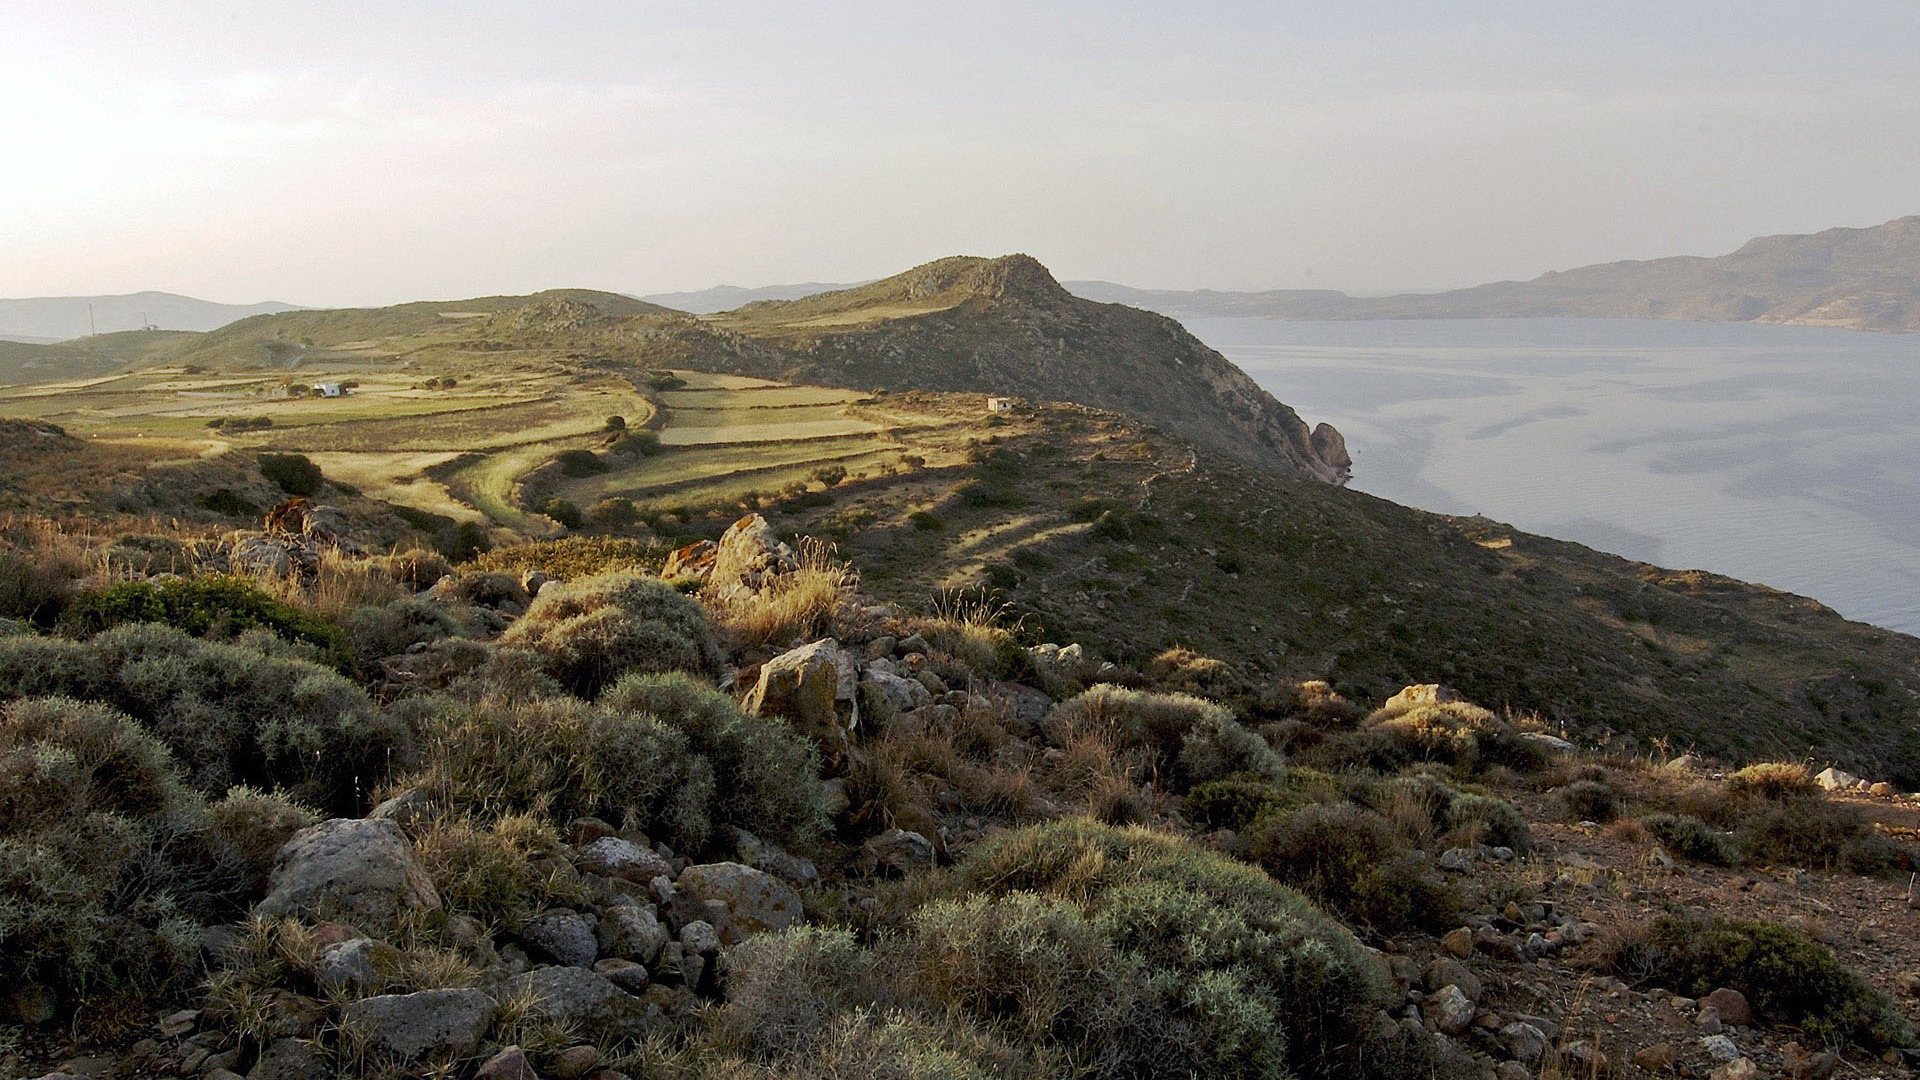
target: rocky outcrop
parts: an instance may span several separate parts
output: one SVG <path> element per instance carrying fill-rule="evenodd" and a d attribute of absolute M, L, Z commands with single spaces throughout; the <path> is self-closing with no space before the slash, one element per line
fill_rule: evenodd
<path fill-rule="evenodd" d="M 778 539 L 768 522 L 760 514 L 748 514 L 729 527 L 718 542 L 708 577 L 709 587 L 722 596 L 757 593 L 769 587 L 775 578 L 798 568 L 798 559 L 791 547 Z"/>
<path fill-rule="evenodd" d="M 858 690 L 859 661 L 830 637 L 774 657 L 762 666 L 758 680 L 743 702 L 743 709 L 755 716 L 779 717 L 819 744 L 829 762 L 841 761 L 859 725 Z"/>
<path fill-rule="evenodd" d="M 726 924 L 730 936 L 746 936 L 761 932 L 782 930 L 804 921 L 805 917 L 801 898 L 793 889 L 771 875 L 738 863 L 725 862 L 690 866 L 679 877 L 677 887 L 700 902 L 719 901 L 725 905 L 727 916 Z"/>
<path fill-rule="evenodd" d="M 330 819 L 299 832 L 281 849 L 269 881 L 268 895 L 255 909 L 261 915 L 341 920 L 368 930 L 390 930 L 409 912 L 438 909 L 440 902 L 430 879 L 398 827 L 392 821 L 368 819 Z"/>

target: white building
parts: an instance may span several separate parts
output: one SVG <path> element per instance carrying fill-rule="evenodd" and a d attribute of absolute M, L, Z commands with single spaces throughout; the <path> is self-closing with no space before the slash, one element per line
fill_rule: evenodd
<path fill-rule="evenodd" d="M 988 413 L 999 413 L 1010 412 L 1013 407 L 1013 401 L 1010 397 L 994 396 L 988 396 L 986 406 Z"/>
<path fill-rule="evenodd" d="M 340 383 L 321 383 L 312 385 L 312 390 L 321 397 L 334 398 L 345 396 L 345 391 Z"/>

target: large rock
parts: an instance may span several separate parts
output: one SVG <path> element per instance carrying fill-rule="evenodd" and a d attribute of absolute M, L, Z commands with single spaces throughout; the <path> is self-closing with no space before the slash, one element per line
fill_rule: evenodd
<path fill-rule="evenodd" d="M 1407 686 L 1387 700 L 1382 707 L 1383 712 L 1404 712 L 1423 705 L 1437 705 L 1463 700 L 1456 690 L 1439 684 L 1420 684 Z"/>
<path fill-rule="evenodd" d="M 441 905 L 430 879 L 398 827 L 392 821 L 368 819 L 331 819 L 298 832 L 280 851 L 269 881 L 268 895 L 255 909 L 262 915 L 344 920 L 366 930 L 390 930 L 409 912 L 437 909 Z"/>
<path fill-rule="evenodd" d="M 780 540 L 765 519 L 756 513 L 737 520 L 722 536 L 718 543 L 709 577 L 709 587 L 724 596 L 756 593 L 768 587 L 776 576 L 797 570 L 798 561 L 792 549 Z"/>
<path fill-rule="evenodd" d="M 1839 791 L 1850 790 L 1862 786 L 1860 779 L 1853 774 L 1834 767 L 1828 767 L 1814 776 L 1814 782 L 1827 791 Z"/>
<path fill-rule="evenodd" d="M 247 1080 L 331 1080 L 336 1074 L 326 1062 L 319 1048 L 307 1039 L 281 1038 L 274 1041 L 262 1050 L 254 1066 L 247 1074 Z"/>
<path fill-rule="evenodd" d="M 752 715 L 783 718 L 801 733 L 815 739 L 831 762 L 842 758 L 858 725 L 857 683 L 858 669 L 856 659 L 829 637 L 776 656 L 761 667 L 759 679 L 742 705 Z"/>
<path fill-rule="evenodd" d="M 597 927 L 598 950 L 607 957 L 636 961 L 645 965 L 652 965 L 671 936 L 668 929 L 660 923 L 654 911 L 635 903 L 617 903 L 605 909 Z"/>
<path fill-rule="evenodd" d="M 398 995 L 382 995 L 351 1002 L 341 1010 L 341 1027 L 346 1036 L 371 1053 L 411 1061 L 429 1053 L 444 1052 L 457 1056 L 473 1055 L 498 1011 L 496 1004 L 487 994 L 475 989 L 438 989 Z"/>
<path fill-rule="evenodd" d="M 929 869 L 935 865 L 937 857 L 935 846 L 929 838 L 921 833 L 895 827 L 869 840 L 862 846 L 861 867 L 870 873 L 884 873 L 901 877 L 916 870 Z"/>
<path fill-rule="evenodd" d="M 528 921 L 520 930 L 521 939 L 558 963 L 570 967 L 590 968 L 598 957 L 595 919 L 591 915 L 569 911 L 556 911 L 544 914 Z"/>
<path fill-rule="evenodd" d="M 655 877 L 664 875 L 671 877 L 673 873 L 671 865 L 662 857 L 653 851 L 616 836 L 603 836 L 586 845 L 579 853 L 575 863 L 581 871 L 602 876 L 615 878 L 645 886 Z"/>
<path fill-rule="evenodd" d="M 567 967 L 543 967 L 506 980 L 495 988 L 494 993 L 500 1001 L 525 1000 L 532 1017 L 575 1027 L 585 1034 L 634 1034 L 644 1021 L 644 1007 L 640 999 L 626 993 L 605 977 L 589 970 Z"/>
<path fill-rule="evenodd" d="M 677 888 L 701 901 L 719 900 L 725 903 L 729 913 L 728 930 L 744 935 L 785 929 L 804 921 L 802 901 L 797 892 L 773 876 L 739 863 L 725 862 L 690 866 L 679 876 Z"/>
<path fill-rule="evenodd" d="M 711 574 L 718 546 L 712 541 L 703 539 L 675 550 L 669 554 L 663 566 L 661 577 L 668 580 L 691 576 L 704 578 Z"/>
<path fill-rule="evenodd" d="M 1699 1003 L 1703 1008 L 1712 1007 L 1725 1024 L 1741 1027 L 1753 1026 L 1755 1019 L 1753 1011 L 1745 995 L 1735 989 L 1721 987 L 1700 999 Z"/>
<path fill-rule="evenodd" d="M 890 703 L 896 711 L 905 711 L 923 707 L 932 703 L 932 695 L 925 685 L 914 679 L 906 678 L 871 666 L 861 675 L 861 681 L 866 684 L 874 695 Z"/>
<path fill-rule="evenodd" d="M 1448 1035 L 1457 1035 L 1466 1030 L 1474 1017 L 1474 1004 L 1458 985 L 1449 984 L 1428 997 L 1422 1006 L 1424 1011 L 1432 1020 L 1436 1030 Z"/>
<path fill-rule="evenodd" d="M 388 944 L 364 938 L 357 938 L 328 945 L 321 950 L 314 967 L 314 978 L 323 989 L 361 991 L 378 988 L 393 980 L 404 961 L 399 949 Z"/>
<path fill-rule="evenodd" d="M 1478 1002 L 1484 993 L 1481 980 L 1461 961 L 1452 957 L 1443 955 L 1430 962 L 1422 974 L 1423 988 L 1429 992 L 1436 992 L 1449 985 L 1457 986 L 1469 1001 Z"/>

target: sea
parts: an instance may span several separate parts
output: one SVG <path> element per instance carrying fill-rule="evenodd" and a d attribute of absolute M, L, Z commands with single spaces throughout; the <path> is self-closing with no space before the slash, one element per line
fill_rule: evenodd
<path fill-rule="evenodd" d="M 1190 317 L 1182 322 L 1312 424 L 1328 421 L 1343 433 L 1354 461 L 1352 487 L 1396 502 L 1446 514 L 1481 514 L 1523 529 L 1670 568 L 1707 570 L 1812 597 L 1853 619 L 1920 636 L 1920 336 L 1757 324 L 1601 319 L 1318 321 Z"/>

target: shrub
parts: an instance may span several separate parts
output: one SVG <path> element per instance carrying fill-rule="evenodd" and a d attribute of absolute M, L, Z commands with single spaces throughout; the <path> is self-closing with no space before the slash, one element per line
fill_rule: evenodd
<path fill-rule="evenodd" d="M 611 467 L 592 451 L 581 449 L 571 449 L 563 452 L 556 457 L 555 462 L 562 474 L 572 478 L 583 478 L 607 472 Z"/>
<path fill-rule="evenodd" d="M 318 492 L 323 481 L 323 475 L 318 466 L 302 454 L 268 454 L 259 455 L 258 462 L 262 476 L 275 484 L 288 494 L 294 496 L 309 496 Z"/>
<path fill-rule="evenodd" d="M 576 529 L 584 524 L 585 517 L 578 505 L 564 498 L 555 497 L 547 500 L 539 509 L 542 514 L 568 529 Z"/>
<path fill-rule="evenodd" d="M 571 579 L 618 571 L 659 571 L 669 553 L 668 548 L 632 538 L 571 537 L 518 544 L 493 550 L 477 557 L 468 566 L 473 570 L 525 572 L 537 570 L 559 579 Z"/>
<path fill-rule="evenodd" d="M 1468 792 L 1458 794 L 1446 806 L 1446 824 L 1452 842 L 1463 847 L 1481 844 L 1524 852 L 1532 847 L 1532 838 L 1529 824 L 1524 816 L 1510 803 L 1491 795 Z"/>
<path fill-rule="evenodd" d="M 61 628 L 72 635 L 91 636 L 117 626 L 139 623 L 161 623 L 197 636 L 231 638 L 257 626 L 289 642 L 304 642 L 317 648 L 326 661 L 340 668 L 350 665 L 350 656 L 342 630 L 326 620 L 276 598 L 242 578 L 215 576 L 150 582 L 123 582 L 104 589 L 75 594 L 61 618 Z"/>
<path fill-rule="evenodd" d="M 981 894 L 943 903 L 913 921 L 916 986 L 948 987 L 942 999 L 994 1010 L 984 1017 L 1019 1030 L 1050 1030 L 1070 1060 L 1084 1061 L 1092 1075 L 1265 1076 L 1291 1070 L 1310 1075 L 1364 1074 L 1359 1057 L 1372 1012 L 1387 996 L 1383 970 L 1354 939 L 1295 892 L 1275 883 L 1260 871 L 1205 851 L 1187 840 L 1139 828 L 1111 829 L 1081 819 L 1031 827 L 976 845 L 953 876 L 949 887 Z M 1039 954 L 1057 957 L 1049 971 L 1021 957 L 1022 938 Z M 1004 957 L 1007 975 L 997 978 L 981 958 Z M 1060 981 L 1060 966 L 1085 978 Z"/>
<path fill-rule="evenodd" d="M 500 639 L 503 644 L 529 649 L 543 656 L 552 675 L 582 697 L 592 697 L 627 672 L 683 671 L 705 678 L 717 678 L 725 659 L 700 606 L 659 580 L 632 573 L 613 572 L 543 590 L 526 612 Z"/>
<path fill-rule="evenodd" d="M 1567 785 L 1560 790 L 1559 795 L 1570 817 L 1576 821 L 1612 822 L 1621 813 L 1622 805 L 1618 792 L 1607 782 L 1599 780 L 1583 779 Z"/>
<path fill-rule="evenodd" d="M 229 789 L 222 798 L 206 807 L 206 825 L 202 841 L 230 878 L 244 885 L 247 894 L 264 895 L 277 853 L 295 833 L 318 822 L 319 815 L 280 792 L 264 792 L 242 785 Z"/>
<path fill-rule="evenodd" d="M 460 522 L 438 533 L 434 540 L 436 550 L 447 559 L 457 563 L 469 561 L 491 549 L 492 541 L 486 527 L 480 522 L 469 520 Z"/>
<path fill-rule="evenodd" d="M 1737 851 L 1731 840 L 1696 817 L 1655 812 L 1641 818 L 1640 823 L 1668 852 L 1683 859 L 1718 866 L 1732 865 L 1737 859 Z"/>
<path fill-rule="evenodd" d="M 1407 710 L 1379 711 L 1368 718 L 1368 728 L 1374 734 L 1384 736 L 1398 761 L 1428 761 L 1444 763 L 1469 772 L 1497 764 L 1529 772 L 1542 766 L 1546 758 L 1545 752 L 1519 734 L 1513 727 L 1483 708 L 1462 701 L 1417 705 Z"/>
<path fill-rule="evenodd" d="M 408 597 L 383 605 L 355 608 L 344 620 L 345 633 L 355 655 L 363 666 L 375 660 L 404 653 L 413 645 L 464 635 L 463 627 L 443 604 Z"/>
<path fill-rule="evenodd" d="M 1231 777 L 1195 785 L 1188 793 L 1185 802 L 1186 816 L 1207 828 L 1243 831 L 1263 813 L 1283 807 L 1287 802 L 1279 789 L 1269 782 L 1256 778 Z"/>
<path fill-rule="evenodd" d="M 413 845 L 446 908 L 517 930 L 527 918 L 551 902 L 579 905 L 585 898 L 575 879 L 552 874 L 540 863 L 562 857 L 563 848 L 554 826 L 533 815 L 509 814 L 485 824 L 465 814 L 429 821 L 416 830 Z"/>
<path fill-rule="evenodd" d="M 1746 859 L 1755 863 L 1800 865 L 1824 869 L 1842 868 L 1860 874 L 1882 874 L 1911 861 L 1905 851 L 1879 833 L 1857 808 L 1816 797 L 1798 797 L 1765 804 L 1744 816 L 1735 835 Z"/>
<path fill-rule="evenodd" d="M 612 448 L 613 452 L 629 456 L 644 457 L 654 456 L 662 452 L 664 446 L 658 434 L 652 431 L 627 431 L 616 440 Z"/>
<path fill-rule="evenodd" d="M 54 547 L 22 547 L 0 546 L 0 618 L 19 618 L 44 626 L 52 625 L 62 611 L 73 588 L 73 582 L 85 574 L 85 566 L 76 550 Z"/>
<path fill-rule="evenodd" d="M 415 590 L 427 588 L 444 576 L 453 572 L 452 564 L 438 553 L 412 547 L 406 551 L 376 558 L 371 562 L 385 571 L 397 582 Z"/>
<path fill-rule="evenodd" d="M 604 708 L 651 715 L 686 735 L 692 751 L 710 762 L 718 794 L 710 815 L 716 826 L 736 826 L 782 843 L 805 843 L 818 837 L 827 825 L 826 790 L 819 777 L 819 756 L 814 744 L 780 720 L 744 715 L 730 697 L 681 673 L 661 675 L 637 674 L 624 677 L 600 699 Z"/>
<path fill-rule="evenodd" d="M 1724 985 L 1745 994 L 1761 1022 L 1795 1024 L 1815 1040 L 1853 1042 L 1872 1049 L 1913 1045 L 1916 1033 L 1891 1000 L 1840 963 L 1831 950 L 1793 929 L 1773 923 L 1667 914 L 1658 918 L 1628 940 L 1615 946 L 1607 962 L 1616 971 L 1650 979 L 1679 993 L 1698 997 Z"/>
<path fill-rule="evenodd" d="M 716 623 L 740 641 L 758 647 L 779 647 L 798 640 L 813 640 L 833 632 L 839 620 L 849 613 L 859 578 L 851 566 L 838 560 L 829 546 L 809 538 L 801 543 L 797 567 L 788 572 L 773 576 L 758 590 L 703 590 L 702 599 Z"/>
<path fill-rule="evenodd" d="M 747 939 L 730 954 L 728 1000 L 718 1020 L 730 1040 L 762 1058 L 809 1044 L 827 1033 L 837 1016 L 888 997 L 878 955 L 861 947 L 847 930 L 801 925 L 777 934 L 763 934 Z"/>
<path fill-rule="evenodd" d="M 198 845 L 202 807 L 164 746 L 128 717 L 102 705 L 46 698 L 0 705 L 0 985 L 23 989 L 39 984 L 70 995 L 155 994 L 184 988 L 195 975 L 201 926 L 244 911 L 251 883 L 224 872 Z M 218 900 L 238 897 L 238 903 L 220 909 Z"/>
<path fill-rule="evenodd" d="M 946 529 L 946 522 L 935 513 L 925 510 L 918 510 L 908 514 L 908 521 L 916 531 L 929 532 L 940 532 Z"/>
<path fill-rule="evenodd" d="M 1081 733 L 1102 733 L 1118 748 L 1143 750 L 1150 756 L 1151 766 L 1170 789 L 1184 792 L 1195 784 L 1240 773 L 1278 781 L 1284 774 L 1285 766 L 1267 743 L 1239 724 L 1227 709 L 1193 696 L 1143 693 L 1103 683 L 1056 707 L 1043 725 L 1047 736 L 1058 745 Z"/>
<path fill-rule="evenodd" d="M 456 807 L 483 822 L 528 813 L 564 820 L 590 815 L 640 830 L 681 850 L 700 850 L 710 838 L 716 789 L 712 764 L 694 749 L 687 735 L 650 715 L 602 709 L 565 697 L 514 702 L 487 700 L 468 706 L 445 703 L 430 722 L 429 750 L 420 769 L 394 786 L 417 786 L 437 805 Z"/>
<path fill-rule="evenodd" d="M 1291 813 L 1269 815 L 1258 822 L 1249 840 L 1249 856 L 1280 881 L 1324 900 L 1348 894 L 1365 874 L 1408 850 L 1406 842 L 1385 817 L 1365 808 L 1345 802 L 1309 805 Z"/>
<path fill-rule="evenodd" d="M 283 788 L 298 799 L 331 811 L 356 812 L 366 791 L 383 776 L 390 762 L 405 760 L 413 749 L 413 733 L 395 718 L 375 708 L 362 690 L 331 669 L 271 650 L 271 637 L 250 636 L 235 644 L 204 642 L 171 627 L 140 624 L 116 627 L 83 643 L 58 643 L 26 636 L 0 637 L 0 697 L 57 694 L 110 703 L 143 723 L 174 755 L 194 788 L 212 796 L 240 782 L 264 789 Z"/>
<path fill-rule="evenodd" d="M 609 497 L 601 500 L 594 505 L 590 512 L 591 519 L 604 526 L 616 529 L 629 528 L 639 520 L 639 513 L 632 500 L 624 497 Z"/>
<path fill-rule="evenodd" d="M 1726 790 L 1729 795 L 1751 795 L 1770 800 L 1780 800 L 1801 797 L 1816 797 L 1822 794 L 1806 765 L 1796 762 L 1764 762 L 1744 767 L 1729 776 L 1726 782 Z"/>
<path fill-rule="evenodd" d="M 614 432 L 625 431 L 627 427 L 626 419 L 623 416 L 615 415 L 607 417 L 602 429 L 609 432 Z"/>

